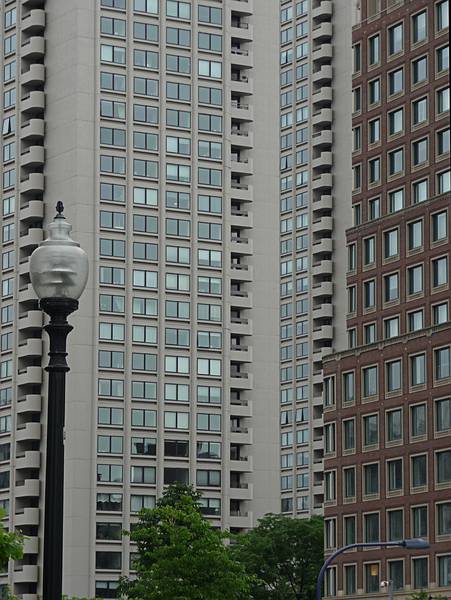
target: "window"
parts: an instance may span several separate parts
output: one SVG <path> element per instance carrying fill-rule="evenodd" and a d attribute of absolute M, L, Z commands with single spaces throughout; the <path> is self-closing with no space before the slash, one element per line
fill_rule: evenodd
<path fill-rule="evenodd" d="M 428 76 L 427 55 L 416 60 L 412 61 L 412 85 L 417 85 L 422 83 L 426 81 Z"/>
<path fill-rule="evenodd" d="M 344 516 L 344 527 L 343 525 L 344 532 L 344 536 L 343 534 L 345 544 L 350 544 L 355 543 L 356 539 L 356 516 Z"/>
<path fill-rule="evenodd" d="M 199 77 L 204 77 L 216 79 L 220 79 L 222 76 L 222 63 L 215 61 L 200 59 L 198 59 L 198 73 Z"/>
<path fill-rule="evenodd" d="M 411 484 L 413 488 L 419 487 L 423 487 L 427 485 L 427 455 L 418 455 L 411 457 Z"/>
<path fill-rule="evenodd" d="M 437 523 L 438 535 L 451 535 L 451 502 L 445 502 L 437 504 Z"/>
<path fill-rule="evenodd" d="M 182 374 L 189 374 L 189 357 L 179 356 L 165 356 L 165 370 L 167 373 Z"/>
<path fill-rule="evenodd" d="M 123 408 L 103 407 L 98 407 L 98 424 L 100 425 L 123 426 Z"/>
<path fill-rule="evenodd" d="M 449 46 L 444 46 L 436 50 L 436 71 L 439 73 L 449 69 Z"/>
<path fill-rule="evenodd" d="M 407 228 L 408 246 L 408 250 L 412 251 L 414 250 L 421 249 L 423 245 L 423 220 L 418 220 L 408 224 Z"/>
<path fill-rule="evenodd" d="M 425 138 L 412 143 L 412 158 L 413 166 L 417 166 L 424 163 L 428 161 L 428 140 L 429 139 Z"/>
<path fill-rule="evenodd" d="M 442 173 L 438 174 L 437 179 L 437 190 L 439 194 L 441 194 L 447 192 L 451 190 L 451 171 L 449 170 Z"/>
<path fill-rule="evenodd" d="M 380 63 L 380 35 L 378 34 L 369 38 L 368 43 L 368 60 L 369 66 L 372 66 Z"/>
<path fill-rule="evenodd" d="M 365 238 L 363 242 L 363 257 L 365 266 L 373 264 L 375 261 L 375 240 L 374 236 L 369 238 Z"/>
<path fill-rule="evenodd" d="M 372 220 L 376 219 L 380 217 L 380 199 L 378 198 L 374 198 L 369 200 L 368 205 L 368 220 Z"/>
<path fill-rule="evenodd" d="M 384 232 L 384 258 L 388 259 L 396 257 L 399 253 L 399 245 L 398 241 L 399 235 L 399 229 L 394 229 L 389 231 Z"/>
<path fill-rule="evenodd" d="M 221 483 L 221 472 L 218 470 L 202 470 L 198 469 L 196 473 L 196 482 L 197 486 L 208 487 L 220 487 Z"/>
<path fill-rule="evenodd" d="M 404 539 L 404 514 L 402 508 L 397 510 L 393 510 L 387 511 L 388 523 L 388 541 L 396 541 Z"/>
<path fill-rule="evenodd" d="M 433 306 L 433 324 L 435 325 L 447 322 L 448 320 L 448 303 L 444 302 Z"/>
<path fill-rule="evenodd" d="M 414 126 L 419 125 L 426 122 L 428 118 L 428 102 L 427 98 L 421 98 L 413 102 L 412 103 L 412 125 Z"/>
<path fill-rule="evenodd" d="M 393 26 L 388 29 L 388 51 L 390 55 L 401 52 L 403 49 L 404 40 L 403 39 L 404 35 L 403 30 L 403 23 L 398 24 Z"/>
<path fill-rule="evenodd" d="M 412 17 L 412 43 L 415 44 L 425 40 L 427 37 L 427 11 L 422 11 Z"/>
<path fill-rule="evenodd" d="M 445 432 L 451 430 L 451 398 L 444 398 L 436 401 L 436 432 Z"/>
<path fill-rule="evenodd" d="M 115 46 L 111 45 L 101 44 L 101 61 L 106 62 L 118 64 L 125 64 L 126 60 L 126 51 L 125 47 Z"/>
<path fill-rule="evenodd" d="M 367 496 L 374 495 L 379 493 L 379 465 L 376 463 L 363 466 L 364 480 L 364 495 Z"/>
<path fill-rule="evenodd" d="M 140 495 L 132 494 L 130 497 L 130 511 L 133 513 L 137 513 L 144 509 L 151 509 L 155 507 L 155 496 L 147 495 Z"/>
<path fill-rule="evenodd" d="M 373 185 L 377 184 L 380 180 L 381 174 L 381 160 L 379 156 L 375 158 L 368 161 L 368 175 L 369 185 Z"/>
<path fill-rule="evenodd" d="M 125 186 L 117 184 L 111 184 L 101 183 L 100 188 L 100 200 L 105 201 L 123 203 L 125 202 Z M 101 227 L 106 226 L 101 223 Z M 113 219 L 117 219 L 116 215 Z M 102 210 L 101 215 L 102 217 L 103 212 Z M 111 228 L 117 228 L 115 226 Z"/>
<path fill-rule="evenodd" d="M 451 555 L 449 554 L 447 555 L 438 557 L 438 583 L 439 587 L 448 587 L 451 583 Z"/>
<path fill-rule="evenodd" d="M 190 204 L 190 193 L 185 192 L 166 191 L 166 205 L 168 208 L 184 210 L 189 210 Z"/>
<path fill-rule="evenodd" d="M 411 407 L 410 410 L 411 434 L 412 437 L 416 437 L 425 436 L 427 432 L 427 410 L 425 404 L 419 404 Z"/>
<path fill-rule="evenodd" d="M 156 468 L 149 466 L 132 466 L 131 469 L 130 482 L 137 484 L 155 484 L 156 480 Z"/>
<path fill-rule="evenodd" d="M 388 157 L 389 175 L 394 176 L 402 173 L 404 169 L 404 150 L 402 148 L 388 152 Z"/>
<path fill-rule="evenodd" d="M 375 280 L 371 280 L 364 282 L 364 288 L 363 292 L 364 300 L 364 308 L 368 310 L 375 307 L 376 303 L 376 284 Z"/>
<path fill-rule="evenodd" d="M 158 14 L 158 0 L 134 0 L 134 11 L 152 14 Z"/>
<path fill-rule="evenodd" d="M 384 328 L 385 338 L 388 339 L 399 336 L 399 330 L 400 332 L 399 325 L 399 317 L 391 317 L 393 318 L 386 319 L 384 322 Z"/>
<path fill-rule="evenodd" d="M 450 153 L 450 128 L 437 132 L 436 152 L 439 156 Z"/>
<path fill-rule="evenodd" d="M 199 441 L 197 443 L 197 458 L 202 459 L 210 459 L 217 460 L 221 458 L 221 445 L 219 442 Z"/>
<path fill-rule="evenodd" d="M 185 29 L 172 27 L 167 27 L 166 32 L 166 43 L 169 45 L 176 45 L 186 47 L 191 47 L 191 32 L 189 29 Z M 178 85 L 176 84 L 167 84 L 170 85 Z"/>
<path fill-rule="evenodd" d="M 200 104 L 206 104 L 218 106 L 222 106 L 222 90 L 217 88 L 213 88 L 204 86 L 199 86 L 198 91 L 198 98 Z"/>
<path fill-rule="evenodd" d="M 381 88 L 380 79 L 376 79 L 369 82 L 368 87 L 368 101 L 369 105 L 373 105 L 381 101 Z"/>
<path fill-rule="evenodd" d="M 169 17 L 189 20 L 191 17 L 191 6 L 189 3 L 178 0 L 166 0 L 166 15 Z"/>
<path fill-rule="evenodd" d="M 448 258 L 445 256 L 432 261 L 432 283 L 433 287 L 437 287 L 445 285 L 448 283 Z"/>
<path fill-rule="evenodd" d="M 434 350 L 434 363 L 435 371 L 434 369 L 435 378 L 437 381 L 449 379 L 451 376 L 451 354 L 450 349 L 451 348 L 447 347 Z"/>
<path fill-rule="evenodd" d="M 424 325 L 424 313 L 423 308 L 419 310 L 408 313 L 408 331 L 411 332 L 418 331 L 422 329 Z"/>
<path fill-rule="evenodd" d="M 190 166 L 181 165 L 168 163 L 166 166 L 166 179 L 169 181 L 177 181 L 183 183 L 189 183 L 191 179 L 191 170 Z"/>
<path fill-rule="evenodd" d="M 402 364 L 401 360 L 394 360 L 386 363 L 386 388 L 388 393 L 393 393 L 401 391 L 402 381 Z"/>
<path fill-rule="evenodd" d="M 451 484 L 451 450 L 444 450 L 446 451 L 436 452 L 437 476 L 437 484 Z"/>
<path fill-rule="evenodd" d="M 156 411 L 148 409 L 132 409 L 131 416 L 131 423 L 132 427 L 146 428 L 150 427 L 155 428 L 157 424 L 156 417 Z"/>
<path fill-rule="evenodd" d="M 125 37 L 126 33 L 125 20 L 105 17 L 101 17 L 100 28 L 101 26 L 101 33 L 104 34 L 114 36 Z"/>
<path fill-rule="evenodd" d="M 135 455 L 156 456 L 156 438 L 136 437 L 131 437 L 131 454 Z"/>
<path fill-rule="evenodd" d="M 363 515 L 364 527 L 364 541 L 371 543 L 377 542 L 380 540 L 379 523 L 379 513 L 371 513 Z"/>
<path fill-rule="evenodd" d="M 436 26 L 436 30 L 440 31 L 448 27 L 449 27 L 449 0 L 442 0 L 436 3 L 435 8 Z"/>
<path fill-rule="evenodd" d="M 219 196 L 215 196 L 199 194 L 198 197 L 198 211 L 203 212 L 217 214 L 222 214 L 222 198 Z"/>
<path fill-rule="evenodd" d="M 411 518 L 412 534 L 413 537 L 427 537 L 428 533 L 428 506 L 418 506 L 412 508 Z"/>
<path fill-rule="evenodd" d="M 416 558 L 412 559 L 413 573 L 413 585 L 414 589 L 427 589 L 429 580 L 428 567 L 428 560 L 425 556 L 424 558 Z"/>
<path fill-rule="evenodd" d="M 100 551 L 96 551 L 96 569 L 103 570 L 120 570 L 122 567 L 122 552 Z"/>
<path fill-rule="evenodd" d="M 426 379 L 426 359 L 425 354 L 418 354 L 420 355 L 410 356 L 410 382 L 411 386 L 425 385 Z"/>
<path fill-rule="evenodd" d="M 388 113 L 388 121 L 389 135 L 395 135 L 402 132 L 404 128 L 404 108 L 400 108 L 395 110 Z"/>
<path fill-rule="evenodd" d="M 388 73 L 388 95 L 394 95 L 398 94 L 402 92 L 404 88 L 404 70 L 401 66 L 401 68 L 397 69 Z"/>
<path fill-rule="evenodd" d="M 97 493 L 96 504 L 96 510 L 99 511 L 118 512 L 122 512 L 122 494 L 108 493 Z"/>
<path fill-rule="evenodd" d="M 445 210 L 438 213 L 434 213 L 431 218 L 432 222 L 432 241 L 436 242 L 447 239 L 448 234 L 448 214 L 446 210 Z"/>
<path fill-rule="evenodd" d="M 387 461 L 387 489 L 389 493 L 400 492 L 403 488 L 403 466 L 402 459 L 397 459 L 393 460 Z"/>
<path fill-rule="evenodd" d="M 343 451 L 351 451 L 355 449 L 355 419 L 348 419 L 343 421 Z"/>
<path fill-rule="evenodd" d="M 173 72 L 185 74 L 190 74 L 191 70 L 191 59 L 188 57 L 176 55 L 166 54 L 166 70 L 169 72 Z"/>
<path fill-rule="evenodd" d="M 363 446 L 370 446 L 378 444 L 379 438 L 379 432 L 378 415 L 368 415 L 363 417 Z"/>
<path fill-rule="evenodd" d="M 100 482 L 118 483 L 122 483 L 123 479 L 123 469 L 121 465 L 97 464 L 97 481 Z"/>
<path fill-rule="evenodd" d="M 343 402 L 348 403 L 353 403 L 355 400 L 355 372 L 350 372 L 343 375 Z"/>
<path fill-rule="evenodd" d="M 343 469 L 343 497 L 347 499 L 355 498 L 356 494 L 356 480 L 355 467 L 351 467 Z"/>

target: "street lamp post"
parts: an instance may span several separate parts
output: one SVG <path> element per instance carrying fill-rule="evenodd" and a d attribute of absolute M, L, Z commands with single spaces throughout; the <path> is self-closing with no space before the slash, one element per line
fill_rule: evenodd
<path fill-rule="evenodd" d="M 33 287 L 40 301 L 40 307 L 51 319 L 45 327 L 49 337 L 48 387 L 46 460 L 43 581 L 43 599 L 48 600 L 62 600 L 63 521 L 64 464 L 65 379 L 69 368 L 66 361 L 66 344 L 67 336 L 73 328 L 67 321 L 67 317 L 78 308 L 78 300 L 86 285 L 88 274 L 88 259 L 86 253 L 70 237 L 71 226 L 62 214 L 64 209 L 62 202 L 57 203 L 57 215 L 49 226 L 49 235 L 32 254 L 30 258 L 30 276 Z"/>
<path fill-rule="evenodd" d="M 429 544 L 427 541 L 420 538 L 415 538 L 411 539 L 407 539 L 398 541 L 378 542 L 353 543 L 338 549 L 330 556 L 325 561 L 318 575 L 316 589 L 316 600 L 321 600 L 322 594 L 322 587 L 325 574 L 327 569 L 336 557 L 346 551 L 355 548 L 361 548 L 378 547 L 382 548 L 395 547 L 403 547 L 407 549 L 422 549 L 429 548 Z"/>

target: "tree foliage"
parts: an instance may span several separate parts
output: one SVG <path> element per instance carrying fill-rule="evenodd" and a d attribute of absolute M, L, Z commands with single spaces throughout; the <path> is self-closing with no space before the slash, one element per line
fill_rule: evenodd
<path fill-rule="evenodd" d="M 138 556 L 134 566 L 137 572 L 137 579 L 122 579 L 119 591 L 128 598 L 135 598 L 141 600 L 250 600 L 250 579 L 242 567 L 233 557 L 230 550 L 223 542 L 227 534 L 214 529 L 202 515 L 199 509 L 199 496 L 190 486 L 176 485 L 168 488 L 154 509 L 142 511 L 137 525 L 130 534 L 131 539 L 137 543 Z"/>
<path fill-rule="evenodd" d="M 8 560 L 21 560 L 23 556 L 23 543 L 24 539 L 22 535 L 13 531 L 13 532 L 8 531 L 5 527 L 3 520 L 5 516 L 5 512 L 0 510 L 0 571 L 7 571 Z M 4 598 L 14 600 L 15 597 L 10 594 L 6 589 Z"/>
<path fill-rule="evenodd" d="M 448 599 L 444 596 L 439 594 L 431 594 L 425 590 L 421 590 L 423 591 L 414 592 L 408 596 L 408 600 L 446 600 Z"/>
<path fill-rule="evenodd" d="M 238 536 L 234 551 L 237 558 L 245 567 L 248 574 L 255 577 L 252 593 L 253 600 L 314 600 L 316 580 L 323 561 L 323 520 L 318 517 L 307 519 L 294 519 L 280 515 L 269 514 L 260 519 L 256 528 L 243 535 Z"/>

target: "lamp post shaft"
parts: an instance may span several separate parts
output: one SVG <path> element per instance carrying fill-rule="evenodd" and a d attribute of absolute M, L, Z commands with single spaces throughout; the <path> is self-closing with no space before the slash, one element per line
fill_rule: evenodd
<path fill-rule="evenodd" d="M 64 433 L 65 411 L 65 386 L 66 374 L 69 370 L 66 360 L 66 346 L 67 336 L 73 328 L 67 321 L 67 317 L 78 308 L 78 301 L 64 298 L 45 298 L 40 301 L 40 308 L 50 316 L 50 322 L 44 327 L 49 336 L 49 363 L 46 369 L 48 373 L 47 436 L 46 451 L 45 502 L 44 539 L 43 592 L 44 600 L 61 600 L 62 594 L 63 534 L 64 476 Z"/>

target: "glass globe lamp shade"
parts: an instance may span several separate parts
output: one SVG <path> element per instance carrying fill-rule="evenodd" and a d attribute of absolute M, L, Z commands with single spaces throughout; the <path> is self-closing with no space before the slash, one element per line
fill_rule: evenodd
<path fill-rule="evenodd" d="M 39 299 L 54 298 L 60 298 L 74 300 L 78 300 L 85 288 L 88 276 L 88 258 L 86 252 L 74 241 L 70 237 L 71 226 L 62 215 L 58 214 L 49 226 L 48 237 L 33 252 L 30 258 L 30 275 L 32 285 Z M 63 208 L 58 208 L 60 214 Z"/>

